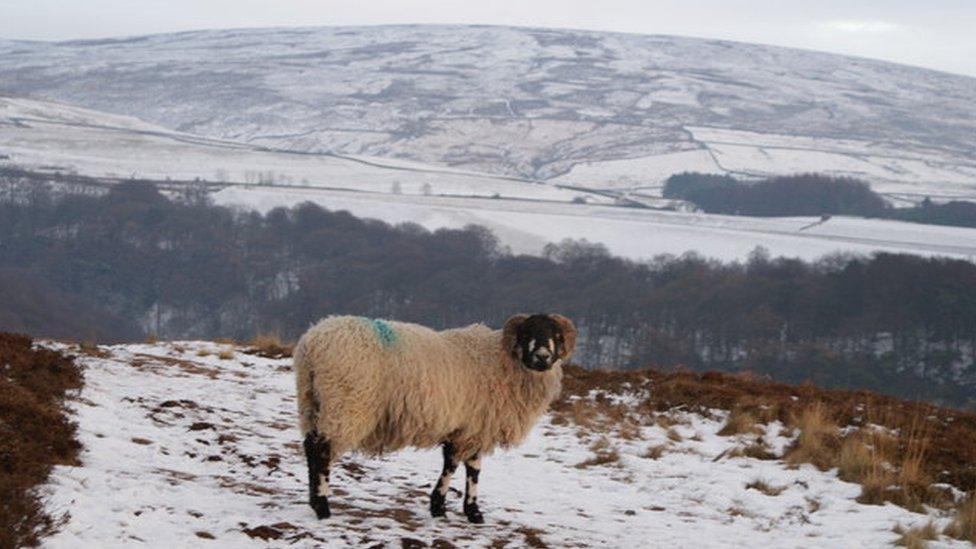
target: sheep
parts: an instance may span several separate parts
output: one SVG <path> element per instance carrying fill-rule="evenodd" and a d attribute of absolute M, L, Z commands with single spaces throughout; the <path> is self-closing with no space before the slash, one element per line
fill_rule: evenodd
<path fill-rule="evenodd" d="M 308 467 L 309 503 L 319 519 L 329 518 L 329 474 L 331 465 L 349 450 L 375 456 L 407 447 L 430 448 L 441 446 L 445 464 L 430 495 L 430 511 L 433 517 L 445 516 L 445 500 L 452 474 L 463 461 L 467 477 L 463 511 L 470 523 L 484 522 L 477 500 L 477 487 L 482 458 L 498 447 L 518 446 L 561 390 L 562 366 L 574 350 L 578 332 L 569 318 L 556 314 L 515 315 L 509 318 L 501 331 L 478 324 L 438 332 L 417 324 L 343 316 L 328 317 L 309 329 L 293 349 L 300 424 Z"/>

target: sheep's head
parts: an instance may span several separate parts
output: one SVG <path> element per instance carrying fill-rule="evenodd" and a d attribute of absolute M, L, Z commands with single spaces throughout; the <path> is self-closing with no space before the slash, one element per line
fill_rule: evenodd
<path fill-rule="evenodd" d="M 508 319 L 503 330 L 502 343 L 505 351 L 526 368 L 536 371 L 544 372 L 560 364 L 570 356 L 576 344 L 577 330 L 569 318 L 556 314 L 536 314 L 532 315 L 518 314 Z"/>

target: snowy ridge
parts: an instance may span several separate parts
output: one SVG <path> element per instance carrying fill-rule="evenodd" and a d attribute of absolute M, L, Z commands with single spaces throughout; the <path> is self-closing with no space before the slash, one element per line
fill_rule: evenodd
<path fill-rule="evenodd" d="M 755 176 L 811 170 L 862 177 L 915 201 L 947 184 L 947 195 L 973 197 L 976 178 L 976 79 L 883 62 L 801 50 L 713 40 L 564 30 L 474 26 L 388 26 L 277 29 L 221 30 L 60 43 L 0 41 L 0 92 L 46 97 L 139 118 L 174 130 L 290 150 L 395 157 L 529 179 L 553 179 L 594 187 L 621 188 L 659 184 L 663 169 L 729 172 Z"/>
<path fill-rule="evenodd" d="M 107 346 L 78 358 L 85 370 L 86 386 L 72 403 L 84 449 L 81 467 L 57 467 L 48 486 L 50 511 L 71 513 L 62 531 L 46 541 L 48 547 L 124 547 L 137 543 L 150 547 L 220 546 L 231 547 L 459 546 L 645 547 L 650 546 L 742 547 L 876 547 L 895 541 L 895 525 L 946 524 L 946 517 L 913 513 L 892 505 L 872 506 L 854 502 L 860 488 L 806 465 L 790 470 L 782 462 L 732 456 L 731 451 L 757 435 L 720 436 L 724 412 L 705 416 L 672 410 L 673 427 L 644 426 L 626 436 L 616 431 L 597 433 L 547 416 L 522 447 L 485 458 L 480 495 L 488 524 L 474 527 L 462 519 L 458 494 L 450 494 L 448 518 L 435 520 L 427 515 L 427 493 L 440 468 L 438 451 L 408 451 L 376 459 L 347 456 L 334 471 L 333 518 L 319 523 L 306 504 L 305 470 L 295 423 L 294 389 L 289 359 L 269 359 L 242 353 L 244 349 L 205 341 Z M 762 435 L 771 449 L 780 452 L 789 441 L 773 422 Z M 620 453 L 616 463 L 593 463 L 594 449 L 610 445 Z M 778 489 L 776 496 L 745 486 L 758 479 Z M 943 537 L 934 546 L 964 547 Z M 649 456 L 649 447 L 667 446 L 658 457 Z M 625 404 L 630 394 L 610 395 Z M 75 349 L 61 344 L 47 343 L 63 350 Z"/>

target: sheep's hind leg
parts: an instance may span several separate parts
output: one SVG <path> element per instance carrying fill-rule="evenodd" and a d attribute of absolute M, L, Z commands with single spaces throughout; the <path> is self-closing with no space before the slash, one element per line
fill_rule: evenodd
<path fill-rule="evenodd" d="M 484 518 L 478 506 L 477 499 L 478 483 L 481 466 L 480 456 L 477 455 L 465 461 L 466 479 L 466 490 L 463 508 L 465 514 L 469 522 L 479 524 L 484 523 Z"/>
<path fill-rule="evenodd" d="M 443 443 L 443 454 L 444 462 L 442 471 L 431 493 L 430 500 L 430 509 L 432 517 L 441 517 L 445 516 L 445 499 L 448 492 L 451 479 L 458 465 L 458 461 L 453 443 L 449 441 Z"/>
<path fill-rule="evenodd" d="M 318 519 L 329 518 L 331 514 L 328 501 L 329 483 L 329 471 L 331 455 L 330 443 L 315 431 L 311 431 L 305 436 L 304 445 L 308 466 L 309 486 L 309 503 L 315 512 Z"/>

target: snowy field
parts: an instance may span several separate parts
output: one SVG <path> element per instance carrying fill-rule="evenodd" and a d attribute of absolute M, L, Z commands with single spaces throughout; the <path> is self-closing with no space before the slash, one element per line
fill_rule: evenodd
<path fill-rule="evenodd" d="M 885 220 L 835 217 L 822 224 L 814 217 L 759 218 L 659 211 L 635 208 L 525 201 L 401 196 L 304 189 L 230 187 L 215 194 L 216 203 L 266 211 L 276 206 L 291 206 L 307 201 L 335 210 L 347 210 L 357 216 L 378 219 L 391 223 L 413 222 L 431 230 L 439 228 L 459 228 L 472 223 L 488 227 L 515 253 L 539 254 L 546 243 L 570 238 L 602 243 L 614 254 L 638 260 L 665 253 L 678 255 L 691 251 L 722 260 L 744 259 L 758 246 L 764 246 L 772 255 L 813 259 L 835 252 L 869 253 L 879 251 L 948 256 L 966 259 L 976 259 L 976 229 L 936 226 Z"/>
<path fill-rule="evenodd" d="M 718 411 L 712 419 L 672 410 L 680 441 L 670 440 L 662 426 L 643 427 L 629 441 L 606 433 L 622 457 L 617 464 L 585 466 L 599 434 L 544 419 L 522 447 L 485 458 L 479 498 L 488 523 L 473 526 L 462 518 L 459 493 L 452 490 L 446 519 L 429 518 L 427 496 L 440 468 L 439 451 L 407 451 L 376 459 L 346 456 L 334 471 L 333 518 L 318 522 L 306 502 L 306 473 L 297 430 L 290 361 L 259 358 L 222 344 L 202 341 L 103 347 L 103 357 L 81 355 L 86 387 L 71 402 L 83 446 L 80 467 L 57 467 L 47 488 L 49 510 L 71 515 L 61 532 L 44 542 L 50 548 L 177 547 L 335 547 L 385 545 L 391 547 L 525 547 L 881 547 L 893 543 L 895 526 L 946 525 L 946 517 L 913 513 L 890 504 L 875 506 L 856 503 L 860 487 L 808 466 L 790 469 L 780 462 L 727 456 L 728 451 L 757 435 L 718 436 L 725 417 Z M 764 435 L 771 448 L 781 450 L 789 442 L 772 423 Z M 773 496 L 746 486 L 758 479 L 781 491 Z M 648 447 L 661 444 L 668 447 L 658 459 L 643 457 Z M 967 547 L 943 538 L 931 547 Z"/>
<path fill-rule="evenodd" d="M 928 197 L 937 202 L 952 200 L 976 200 L 976 159 L 947 158 L 942 151 L 917 146 L 900 148 L 890 143 L 837 139 L 828 139 L 689 126 L 687 130 L 700 145 L 698 149 L 625 159 L 589 162 L 575 165 L 570 172 L 550 180 L 557 183 L 580 185 L 590 188 L 640 191 L 650 186 L 659 188 L 670 175 L 686 171 L 735 175 L 748 178 L 758 178 L 797 173 L 820 173 L 857 178 L 870 182 L 873 190 L 893 200 L 896 206 L 915 204 Z"/>
<path fill-rule="evenodd" d="M 329 209 L 349 211 L 355 215 L 393 223 L 412 222 L 430 229 L 459 228 L 472 223 L 486 226 L 516 253 L 539 254 L 546 244 L 572 238 L 605 244 L 612 253 L 640 261 L 663 253 L 679 255 L 692 250 L 722 260 L 743 259 L 759 245 L 774 255 L 812 259 L 836 252 L 868 253 L 882 251 L 940 255 L 969 259 L 976 257 L 976 230 L 888 221 L 836 217 L 821 225 L 818 218 L 754 218 L 658 211 L 613 206 L 613 197 L 556 186 L 560 183 L 579 185 L 596 183 L 601 172 L 626 184 L 612 191 L 637 190 L 641 196 L 657 196 L 660 187 L 640 187 L 640 181 L 627 175 L 631 170 L 662 178 L 685 162 L 702 162 L 702 151 L 688 151 L 657 157 L 660 162 L 618 161 L 611 167 L 595 164 L 580 173 L 591 174 L 579 181 L 533 182 L 408 161 L 269 150 L 238 142 L 209 139 L 171 131 L 141 121 L 55 103 L 0 97 L 0 164 L 108 178 L 140 177 L 160 181 L 218 180 L 224 188 L 214 195 L 218 204 L 259 210 L 311 201 Z M 715 138 L 730 139 L 729 132 L 713 132 Z M 957 192 L 969 192 L 961 182 Z M 946 194 L 956 187 L 944 184 Z"/>
<path fill-rule="evenodd" d="M 273 150 L 237 142 L 210 139 L 172 131 L 137 120 L 55 103 L 0 97 L 0 163 L 29 169 L 65 172 L 97 177 L 185 181 L 200 180 L 243 184 L 272 183 L 276 185 L 309 188 L 351 189 L 369 192 L 517 198 L 568 202 L 581 196 L 592 202 L 610 202 L 608 198 L 546 184 L 406 161 Z"/>

